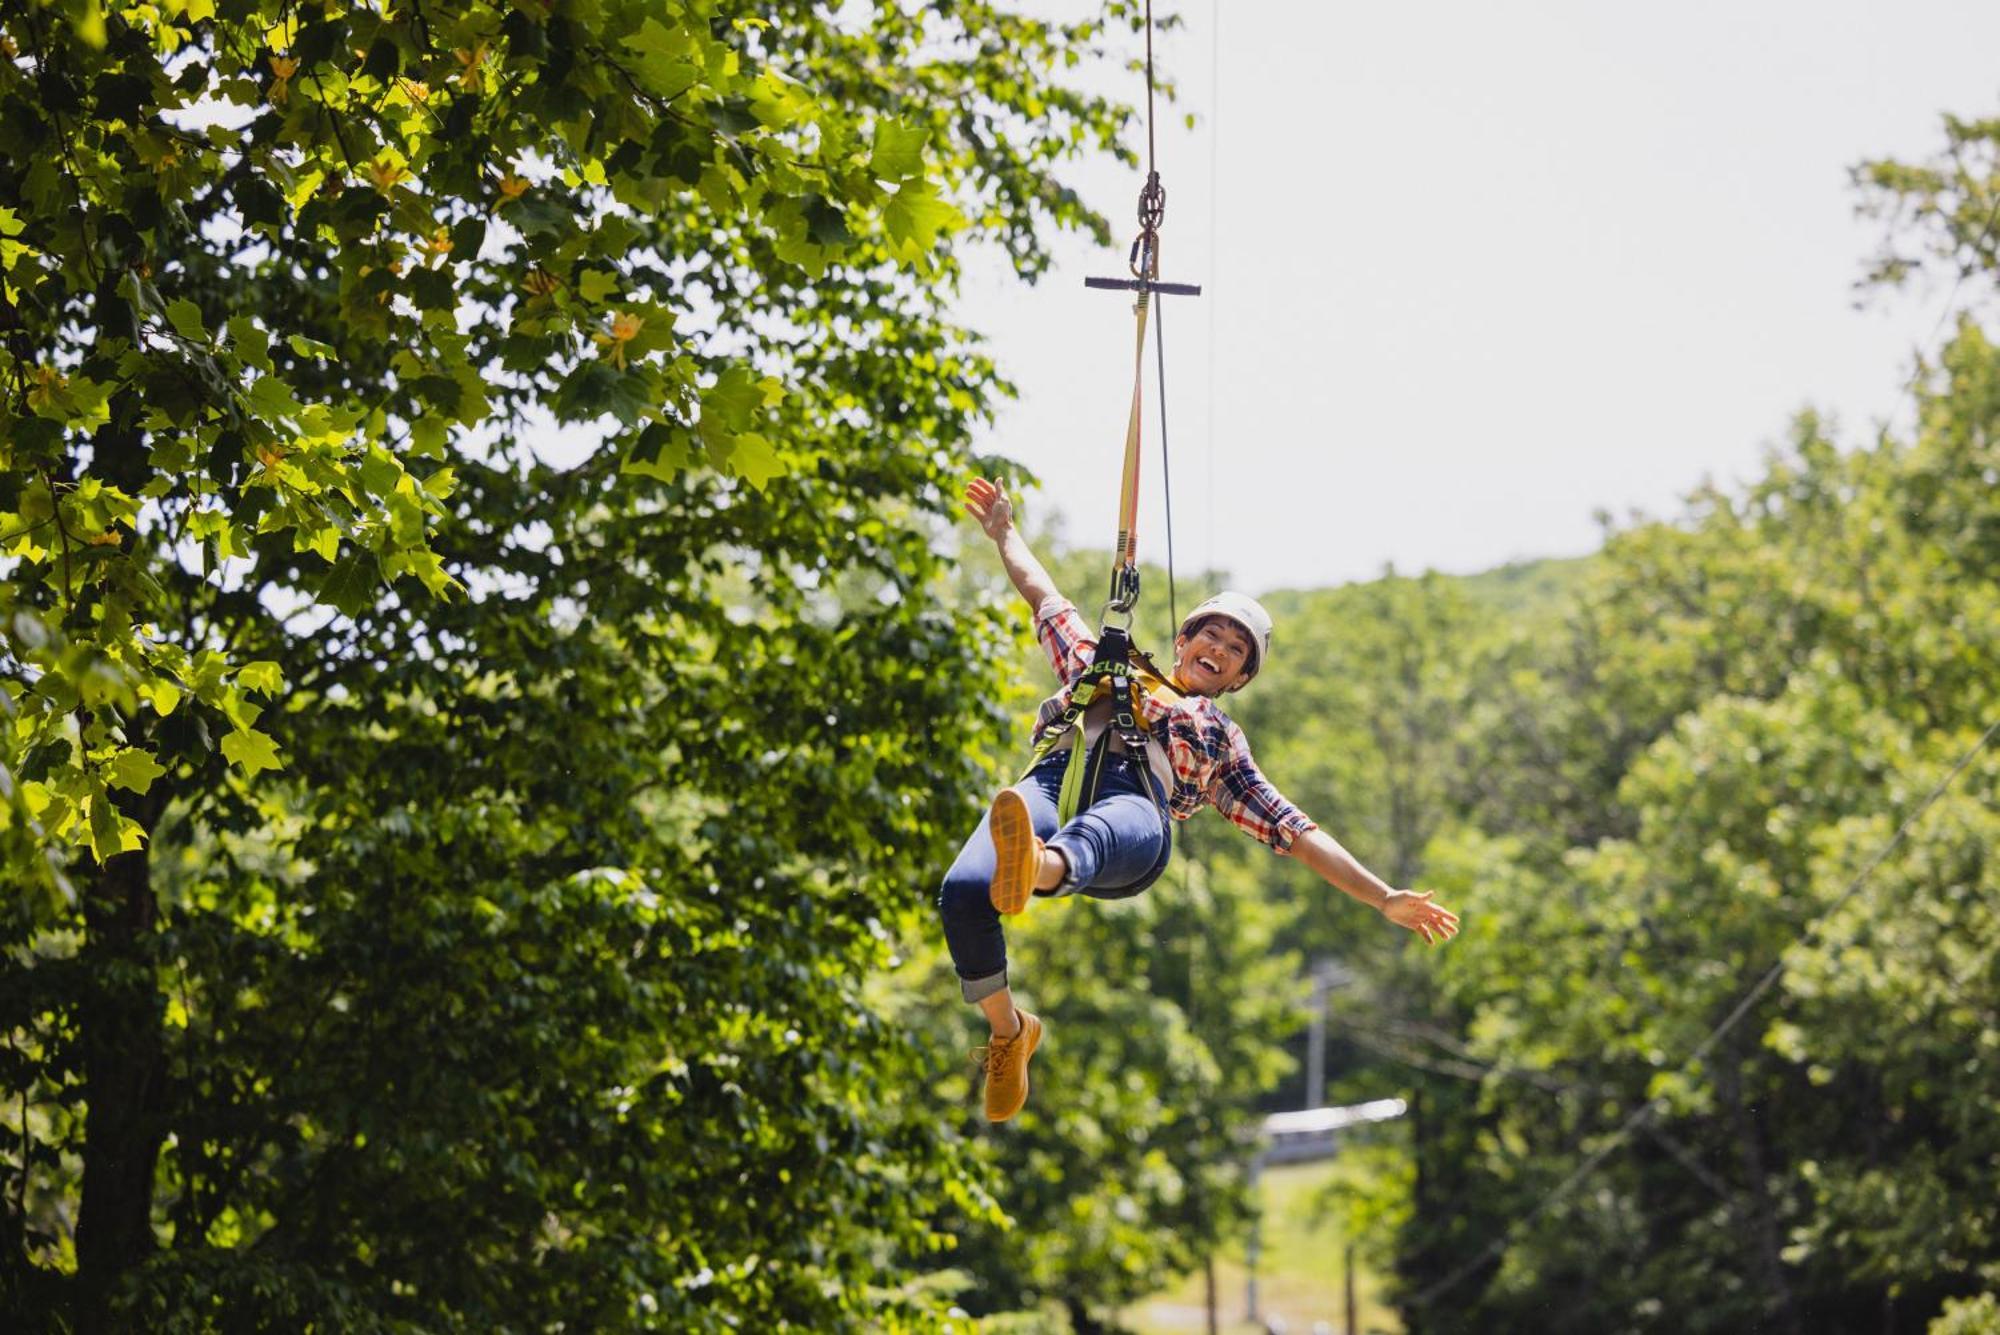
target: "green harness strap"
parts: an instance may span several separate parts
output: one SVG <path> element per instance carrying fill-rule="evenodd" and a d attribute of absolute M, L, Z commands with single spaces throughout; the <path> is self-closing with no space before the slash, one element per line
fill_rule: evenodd
<path fill-rule="evenodd" d="M 1093 767 L 1085 758 L 1085 750 L 1079 738 L 1071 747 L 1058 797 L 1058 826 L 1066 824 L 1086 805 L 1082 802 L 1085 774 Z M 1093 703 L 1098 693 L 1094 689 L 1091 696 Z"/>

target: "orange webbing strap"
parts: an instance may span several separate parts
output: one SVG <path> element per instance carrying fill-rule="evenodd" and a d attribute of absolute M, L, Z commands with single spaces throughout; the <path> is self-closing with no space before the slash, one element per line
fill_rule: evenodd
<path fill-rule="evenodd" d="M 1136 529 L 1139 501 L 1144 363 L 1151 293 L 1150 288 L 1140 287 L 1135 303 L 1135 372 L 1124 451 L 1118 524 L 1118 534 L 1113 576 L 1114 600 L 1123 585 L 1120 575 L 1129 569 L 1136 583 Z M 1141 258 L 1133 267 L 1136 275 L 1146 282 L 1156 281 L 1158 272 L 1157 239 L 1141 238 Z"/>

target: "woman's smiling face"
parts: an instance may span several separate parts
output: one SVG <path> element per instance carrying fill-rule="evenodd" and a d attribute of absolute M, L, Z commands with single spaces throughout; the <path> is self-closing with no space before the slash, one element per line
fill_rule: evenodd
<path fill-rule="evenodd" d="M 1232 690 L 1247 680 L 1255 647 L 1247 632 L 1224 617 L 1210 616 L 1176 639 L 1175 677 L 1182 686 L 1193 694 L 1212 697 Z"/>

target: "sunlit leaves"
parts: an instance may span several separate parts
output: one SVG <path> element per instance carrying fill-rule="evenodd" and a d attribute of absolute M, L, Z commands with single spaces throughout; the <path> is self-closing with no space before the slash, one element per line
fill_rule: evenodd
<path fill-rule="evenodd" d="M 22 255 L 28 254 L 28 246 L 16 240 L 25 228 L 14 209 L 0 207 L 0 268 L 11 272 Z"/>
<path fill-rule="evenodd" d="M 623 44 L 636 60 L 633 75 L 651 95 L 668 100 L 679 98 L 704 77 L 701 57 L 705 52 L 714 55 L 720 54 L 715 44 L 703 40 L 691 26 L 677 25 L 671 30 L 649 15 L 637 32 L 623 39 Z"/>
<path fill-rule="evenodd" d="M 253 776 L 261 770 L 279 768 L 281 763 L 275 741 L 270 736 L 253 728 L 243 728 L 231 732 L 223 737 L 221 748 L 223 754 L 230 762 L 241 767 L 246 776 Z"/>
<path fill-rule="evenodd" d="M 858 996 L 915 918 L 973 772 L 965 754 L 991 717 L 958 708 L 988 640 L 927 597 L 945 565 L 932 539 L 999 374 L 944 316 L 959 198 L 1032 271 L 1048 222 L 1093 222 L 1049 171 L 1064 153 L 1117 132 L 1117 108 L 1044 92 L 1059 54 L 1096 36 L 983 6 L 948 16 L 731 18 L 704 5 L 312 5 L 111 4 L 101 33 L 74 21 L 90 5 L 44 6 L 32 50 L 0 67 L 0 130 L 65 150 L 25 157 L 0 205 L 7 292 L 4 526 L 11 671 L 0 842 L 50 869 L 5 928 L 11 1059 L 33 1068 L 26 1262 L 49 1273 L 74 1268 L 78 1164 L 118 1148 L 85 1141 L 74 1053 L 155 1052 L 127 1162 L 158 1165 L 136 1199 L 133 1254 L 49 1292 L 114 1295 L 131 1319 L 223 1309 L 245 1327 L 461 1326 L 841 1329 L 922 1321 L 895 1259 L 936 1250 L 935 1202 L 993 1212 L 924 1103 L 879 1095 L 921 1083 L 915 1054 Z M 89 995 L 109 978 L 134 999 L 109 1028 Z"/>
<path fill-rule="evenodd" d="M 955 206 L 940 197 L 928 186 L 919 183 L 904 185 L 891 196 L 884 209 L 884 223 L 900 257 L 912 262 L 920 261 L 938 242 L 940 235 L 964 227 L 964 217 Z"/>
<path fill-rule="evenodd" d="M 112 786 L 123 788 L 142 795 L 148 791 L 154 781 L 167 771 L 149 755 L 135 748 L 125 747 L 118 749 L 105 766 L 106 782 Z"/>
<path fill-rule="evenodd" d="M 236 682 L 242 689 L 252 691 L 268 697 L 275 696 L 283 687 L 282 669 L 277 663 L 269 661 L 258 661 L 243 665 L 236 674 Z"/>
<path fill-rule="evenodd" d="M 723 458 L 727 465 L 754 488 L 762 491 L 771 480 L 782 472 L 785 466 L 769 440 L 755 432 L 736 432 L 730 439 Z"/>
<path fill-rule="evenodd" d="M 869 161 L 869 168 L 877 178 L 887 181 L 898 182 L 921 175 L 923 171 L 923 150 L 928 137 L 928 131 L 893 118 L 883 118 L 874 126 Z"/>

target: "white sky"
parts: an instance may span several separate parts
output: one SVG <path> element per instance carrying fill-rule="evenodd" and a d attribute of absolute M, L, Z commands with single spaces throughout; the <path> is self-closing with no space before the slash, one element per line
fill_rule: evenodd
<path fill-rule="evenodd" d="M 1181 82 L 1181 102 L 1161 105 L 1160 169 L 1169 194 L 1161 276 L 1205 285 L 1203 298 L 1165 299 L 1177 562 L 1183 573 L 1214 563 L 1251 592 L 1369 578 L 1383 567 L 1471 572 L 1517 558 L 1584 553 L 1598 545 L 1597 509 L 1669 515 L 1702 479 L 1745 480 L 1802 406 L 1834 413 L 1849 445 L 1900 413 L 1914 349 L 1932 336 L 1946 295 L 1942 288 L 1857 306 L 1853 284 L 1880 239 L 1877 225 L 1856 218 L 1847 169 L 1866 156 L 1931 156 L 1943 142 L 1939 116 L 2000 114 L 2000 5 L 1990 0 L 1756 0 L 1327 3 L 1323 0 L 1223 0 L 1219 41 L 1213 0 L 1187 0 L 1186 26 L 1159 39 L 1158 59 Z M 1055 273 L 1031 288 L 996 263 L 973 261 L 958 309 L 1022 390 L 985 446 L 1025 462 L 1045 483 L 1026 508 L 1061 513 L 1069 542 L 1111 545 L 1131 359 L 1130 299 L 1081 287 L 1085 274 L 1122 274 L 1139 175 L 1097 163 L 1075 179 L 1120 232 L 1115 251 L 1066 237 Z M 1156 398 L 1150 384 L 1141 556 L 1164 561 Z M 1136 75 L 1101 71 L 1129 99 L 1144 94 Z"/>

